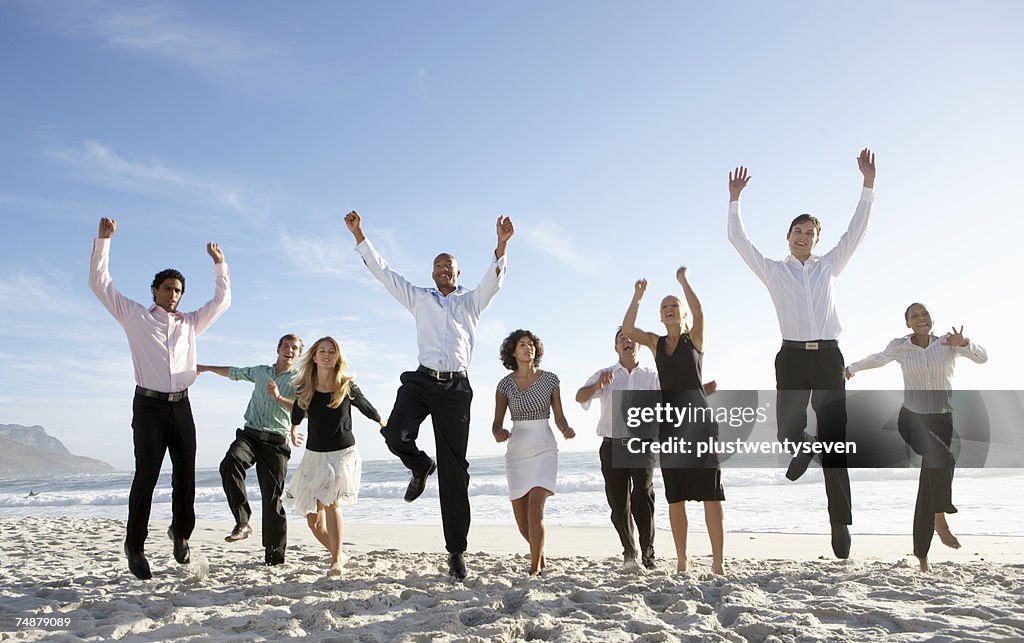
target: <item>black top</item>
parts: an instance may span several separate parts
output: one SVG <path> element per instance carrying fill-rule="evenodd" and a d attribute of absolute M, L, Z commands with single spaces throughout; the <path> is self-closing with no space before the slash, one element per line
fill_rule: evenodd
<path fill-rule="evenodd" d="M 380 415 L 355 384 L 350 383 L 350 396 L 345 396 L 341 404 L 336 408 L 329 408 L 331 394 L 314 391 L 308 410 L 303 410 L 297 402 L 292 406 L 291 421 L 293 425 L 300 424 L 308 414 L 309 419 L 306 449 L 310 451 L 328 452 L 341 450 L 355 445 L 355 439 L 352 431 L 351 406 L 355 406 L 366 417 L 376 422 L 380 422 Z"/>
<path fill-rule="evenodd" d="M 667 354 L 665 344 L 668 337 L 662 336 L 658 338 L 655 360 L 662 391 L 703 390 L 702 381 L 702 353 L 696 349 L 688 334 L 682 334 L 672 355 Z"/>

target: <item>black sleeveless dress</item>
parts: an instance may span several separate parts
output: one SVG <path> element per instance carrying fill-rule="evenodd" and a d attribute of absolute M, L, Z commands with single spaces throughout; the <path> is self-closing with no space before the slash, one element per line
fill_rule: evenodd
<path fill-rule="evenodd" d="M 673 354 L 668 355 L 665 346 L 667 337 L 659 336 L 655 359 L 664 401 L 678 408 L 710 409 L 702 384 L 702 353 L 696 349 L 688 334 L 682 334 Z M 660 458 L 667 502 L 672 503 L 689 500 L 696 501 L 723 501 L 725 497 L 718 457 L 713 454 L 706 454 L 699 457 L 694 453 L 686 454 L 663 454 Z M 699 442 L 705 442 L 710 438 L 717 438 L 718 428 L 714 420 L 706 421 L 699 412 L 696 418 L 688 418 L 677 427 L 672 423 L 663 423 L 660 428 L 659 439 L 663 442 L 670 439 L 683 440 L 692 446 Z"/>

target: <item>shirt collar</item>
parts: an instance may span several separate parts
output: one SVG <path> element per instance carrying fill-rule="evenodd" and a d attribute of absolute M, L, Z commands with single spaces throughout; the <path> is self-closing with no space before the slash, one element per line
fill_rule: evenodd
<path fill-rule="evenodd" d="M 785 258 L 784 263 L 791 264 L 801 265 L 801 262 L 794 256 L 791 253 Z M 821 257 L 813 254 L 808 258 L 808 262 L 816 262 L 820 261 Z"/>
<path fill-rule="evenodd" d="M 185 315 L 179 311 L 177 311 L 170 313 L 154 303 L 149 310 L 150 313 L 155 313 L 158 311 L 164 312 L 163 313 L 168 316 L 173 316 L 177 318 L 183 317 Z"/>

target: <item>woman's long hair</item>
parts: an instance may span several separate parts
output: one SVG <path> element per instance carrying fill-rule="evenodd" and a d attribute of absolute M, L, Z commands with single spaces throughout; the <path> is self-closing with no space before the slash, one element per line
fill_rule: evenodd
<path fill-rule="evenodd" d="M 347 375 L 347 364 L 339 343 L 331 337 L 327 336 L 317 340 L 304 356 L 293 381 L 296 389 L 296 397 L 295 401 L 303 410 L 308 410 L 318 379 L 318 368 L 315 359 L 318 348 L 325 343 L 332 344 L 336 352 L 336 359 L 334 367 L 332 380 L 334 389 L 328 407 L 333 408 L 339 407 L 345 397 L 351 395 L 351 387 L 354 377 Z"/>

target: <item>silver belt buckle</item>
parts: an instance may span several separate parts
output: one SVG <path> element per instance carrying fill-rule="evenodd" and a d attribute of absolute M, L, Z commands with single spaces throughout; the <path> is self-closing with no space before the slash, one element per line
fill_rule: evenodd
<path fill-rule="evenodd" d="M 818 350 L 819 346 L 818 342 L 806 342 L 805 345 L 805 350 Z"/>

